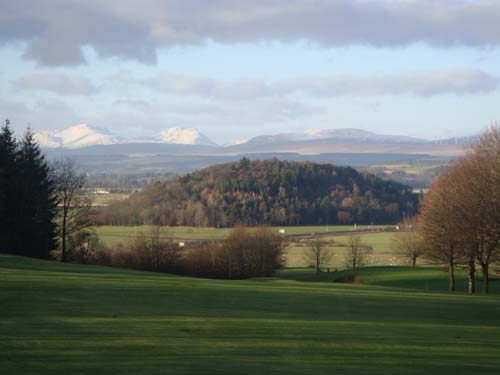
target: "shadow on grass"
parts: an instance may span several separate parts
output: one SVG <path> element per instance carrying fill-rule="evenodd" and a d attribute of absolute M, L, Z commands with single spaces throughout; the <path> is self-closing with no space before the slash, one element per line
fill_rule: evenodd
<path fill-rule="evenodd" d="M 352 270 L 345 270 L 329 272 L 325 270 L 317 274 L 314 268 L 290 268 L 282 270 L 276 274 L 277 278 L 307 282 L 333 282 L 338 283 L 371 285 L 415 290 L 436 291 L 444 292 L 448 290 L 449 277 L 448 270 L 442 267 L 419 267 L 389 266 L 380 266 L 378 267 L 367 267 L 361 268 L 355 272 Z M 465 271 L 461 269 L 456 269 L 456 286 L 457 292 L 467 292 L 467 280 Z M 495 294 L 500 293 L 500 284 L 496 278 L 492 278 L 490 286 L 490 293 Z M 478 292 L 483 279 L 479 274 L 476 280 Z"/>

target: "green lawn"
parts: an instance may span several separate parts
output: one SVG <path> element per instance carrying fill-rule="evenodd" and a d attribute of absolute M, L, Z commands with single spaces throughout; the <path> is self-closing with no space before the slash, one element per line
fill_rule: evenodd
<path fill-rule="evenodd" d="M 363 285 L 335 283 L 327 279 L 311 283 L 312 270 L 285 270 L 276 278 L 235 281 L 206 280 L 89 266 L 64 264 L 0 255 L 0 374 L 13 374 L 306 374 L 498 374 L 500 367 L 500 295 L 472 296 L 421 290 L 420 279 L 429 277 L 446 280 L 447 274 L 437 269 L 373 268 L 362 271 Z"/>
<path fill-rule="evenodd" d="M 330 282 L 341 283 L 351 279 L 360 284 L 396 288 L 404 290 L 412 289 L 414 290 L 442 292 L 448 290 L 448 273 L 446 268 L 434 266 L 421 267 L 387 266 L 364 267 L 355 272 L 348 270 L 343 270 L 335 272 L 326 272 L 326 270 L 317 275 L 314 268 L 287 268 L 277 273 L 278 278 L 306 282 Z M 467 279 L 465 270 L 461 269 L 456 269 L 456 291 L 465 293 L 467 290 L 466 281 Z M 491 294 L 500 294 L 500 280 L 495 276 L 490 283 Z M 477 289 L 480 290 L 482 279 L 479 272 L 477 276 Z"/>

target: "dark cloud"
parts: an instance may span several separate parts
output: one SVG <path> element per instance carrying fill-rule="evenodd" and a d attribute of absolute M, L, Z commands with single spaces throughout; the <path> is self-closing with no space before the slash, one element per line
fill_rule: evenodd
<path fill-rule="evenodd" d="M 338 0 L 334 1 L 316 0 L 248 0 L 244 1 L 222 0 L 33 0 L 1 1 L 0 8 L 0 43 L 21 41 L 27 43 L 26 56 L 43 65 L 69 65 L 85 62 L 81 47 L 90 45 L 102 57 L 118 57 L 132 59 L 147 63 L 155 62 L 157 48 L 178 45 L 204 44 L 208 39 L 224 43 L 249 42 L 268 40 L 287 42 L 306 40 L 322 46 L 368 45 L 378 47 L 404 46 L 417 42 L 423 42 L 433 46 L 446 47 L 457 45 L 474 47 L 495 46 L 500 45 L 500 2 L 492 0 L 462 1 L 458 0 Z"/>

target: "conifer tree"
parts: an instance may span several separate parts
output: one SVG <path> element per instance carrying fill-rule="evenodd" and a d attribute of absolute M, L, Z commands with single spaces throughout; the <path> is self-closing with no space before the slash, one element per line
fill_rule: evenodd
<path fill-rule="evenodd" d="M 15 234 L 18 241 L 18 251 L 23 255 L 40 258 L 47 258 L 50 251 L 56 248 L 56 227 L 54 221 L 57 206 L 55 190 L 55 184 L 51 176 L 50 169 L 39 147 L 34 139 L 33 133 L 28 129 L 20 144 L 19 150 L 18 163 L 20 174 L 20 182 L 18 186 L 18 193 L 15 229 Z"/>
<path fill-rule="evenodd" d="M 16 165 L 17 161 L 17 148 L 16 141 L 10 126 L 9 120 L 5 120 L 5 124 L 2 128 L 0 134 L 0 245 L 1 243 L 0 252 L 15 252 L 15 240 L 14 233 L 15 223 L 16 201 L 17 195 L 16 188 L 16 184 L 18 180 L 18 169 Z"/>

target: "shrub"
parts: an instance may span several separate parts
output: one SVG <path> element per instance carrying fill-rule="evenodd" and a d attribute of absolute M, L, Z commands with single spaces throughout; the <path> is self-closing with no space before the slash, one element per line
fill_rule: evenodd
<path fill-rule="evenodd" d="M 283 239 L 266 228 L 250 231 L 241 227 L 233 230 L 226 240 L 209 242 L 203 246 L 186 251 L 183 258 L 184 271 L 191 275 L 213 278 L 234 279 L 242 279 L 254 277 L 265 277 L 272 276 L 277 269 L 282 268 L 284 263 L 283 254 Z"/>

